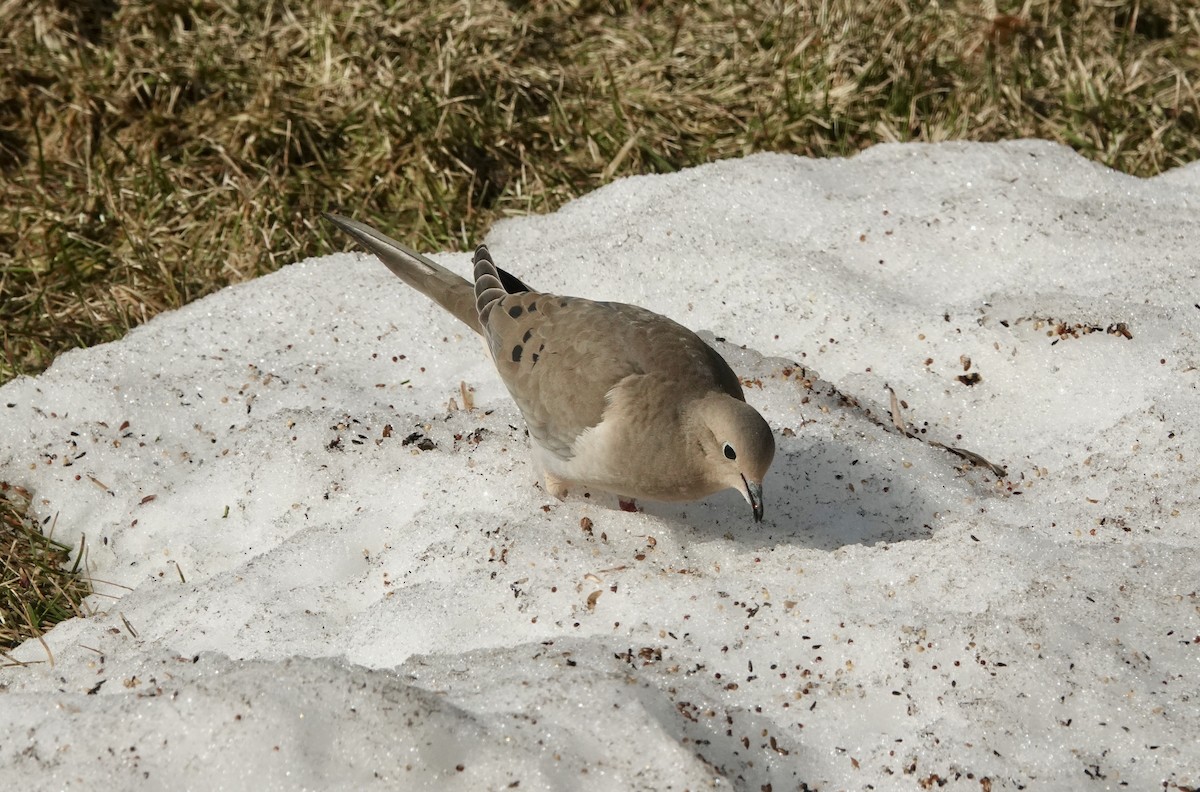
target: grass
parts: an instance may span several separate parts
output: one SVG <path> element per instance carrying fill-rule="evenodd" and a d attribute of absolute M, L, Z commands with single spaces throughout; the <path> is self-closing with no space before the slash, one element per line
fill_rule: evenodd
<path fill-rule="evenodd" d="M 0 484 L 0 666 L 12 662 L 4 652 L 29 638 L 40 638 L 44 630 L 64 619 L 83 614 L 82 600 L 91 593 L 91 586 L 78 576 L 80 561 L 67 568 L 71 548 L 42 533 L 41 527 L 26 517 L 29 505 L 29 494 L 18 488 Z"/>
<path fill-rule="evenodd" d="M 945 3 L 863 0 L 656 2 L 652 0 L 433 0 L 427 3 L 345 0 L 287 4 L 273 0 L 0 0 L 0 308 L 0 382 L 43 370 L 62 350 L 113 340 L 154 315 L 229 285 L 347 244 L 316 218 L 333 207 L 379 225 L 418 249 L 470 248 L 500 216 L 550 210 L 624 174 L 669 171 L 754 151 L 773 150 L 818 157 L 852 154 L 878 142 L 1044 138 L 1064 142 L 1098 163 L 1145 176 L 1200 158 L 1200 11 L 1191 0 L 1040 0 Z"/>

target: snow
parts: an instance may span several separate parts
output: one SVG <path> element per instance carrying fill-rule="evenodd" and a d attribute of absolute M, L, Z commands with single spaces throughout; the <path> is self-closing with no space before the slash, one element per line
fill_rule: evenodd
<path fill-rule="evenodd" d="M 1174 789 L 1200 785 L 1200 481 L 1200 164 L 1145 181 L 1113 172 L 1050 143 L 1025 141 L 996 144 L 881 145 L 845 161 L 762 154 L 670 175 L 625 178 L 546 216 L 505 220 L 486 239 L 498 263 L 540 289 L 639 303 L 703 332 L 748 382 L 747 396 L 775 427 L 778 447 L 760 526 L 736 492 L 626 514 L 603 492 L 554 501 L 537 486 L 522 422 L 473 336 L 369 258 L 345 253 L 302 262 L 154 319 L 119 342 L 63 355 L 46 373 L 0 387 L 0 479 L 33 492 L 37 516 L 70 544 L 85 534 L 96 616 L 68 621 L 10 654 L 29 665 L 0 667 L 0 781 L 26 789 L 124 788 L 533 790 Z M 968 450 L 1008 470 L 1003 480 L 929 441 Z M 468 254 L 436 256 L 465 274 Z M 896 430 L 891 393 L 913 436 Z"/>

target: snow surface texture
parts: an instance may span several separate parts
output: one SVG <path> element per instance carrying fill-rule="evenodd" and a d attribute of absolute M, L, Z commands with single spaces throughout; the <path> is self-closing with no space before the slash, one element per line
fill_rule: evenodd
<path fill-rule="evenodd" d="M 12 656 L 37 665 L 0 669 L 0 780 L 21 788 L 322 789 L 540 790 L 1179 789 L 1200 785 L 1200 442 L 1200 165 L 1144 181 L 1113 172 L 1048 143 L 882 145 L 846 161 L 763 154 L 668 175 L 624 179 L 546 216 L 504 221 L 487 238 L 497 262 L 538 288 L 645 305 L 710 335 L 778 434 L 761 526 L 736 493 L 624 514 L 607 493 L 552 500 L 537 485 L 521 420 L 473 336 L 370 259 L 346 253 L 300 263 L 155 319 L 116 343 L 66 354 L 45 374 L 0 388 L 0 479 L 33 492 L 37 514 L 67 543 L 85 532 L 99 615 L 58 625 L 40 642 L 25 643 Z M 929 442 L 967 449 L 1008 470 L 1006 480 Z M 466 273 L 468 254 L 441 254 L 443 263 Z"/>

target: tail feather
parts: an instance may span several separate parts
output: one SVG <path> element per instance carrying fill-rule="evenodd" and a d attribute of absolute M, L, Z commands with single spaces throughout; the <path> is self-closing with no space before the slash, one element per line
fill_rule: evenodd
<path fill-rule="evenodd" d="M 481 326 L 486 327 L 491 310 L 507 292 L 503 283 L 501 275 L 491 258 L 486 246 L 480 245 L 476 250 L 474 256 L 474 287 L 475 305 Z"/>
<path fill-rule="evenodd" d="M 404 245 L 371 227 L 346 217 L 325 212 L 325 217 L 377 256 L 385 266 L 406 283 L 422 293 L 481 335 L 482 329 L 476 304 L 476 290 L 469 281 L 439 265 L 427 257 L 408 248 Z"/>

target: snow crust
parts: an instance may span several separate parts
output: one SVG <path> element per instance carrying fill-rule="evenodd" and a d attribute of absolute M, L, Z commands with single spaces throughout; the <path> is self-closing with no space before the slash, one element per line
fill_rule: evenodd
<path fill-rule="evenodd" d="M 641 304 L 703 332 L 748 383 L 747 396 L 776 428 L 778 450 L 760 526 L 736 493 L 624 514 L 604 492 L 555 501 L 537 486 L 522 422 L 473 335 L 366 256 L 342 254 L 302 262 L 156 318 L 117 343 L 65 354 L 44 374 L 0 387 L 0 480 L 28 489 L 57 539 L 86 545 L 97 616 L 65 622 L 10 654 L 28 665 L 0 667 L 0 780 L 37 789 L 308 789 L 733 790 L 856 789 L 1171 789 L 1200 785 L 1200 390 L 1200 165 L 1144 180 L 1115 173 L 1048 142 L 880 146 L 845 161 L 762 154 L 672 174 L 622 179 L 549 215 L 503 221 L 486 238 L 496 261 L 537 289 Z M 969 451 L 1007 471 L 972 465 L 935 443 Z M 469 254 L 435 256 L 466 274 Z"/>

